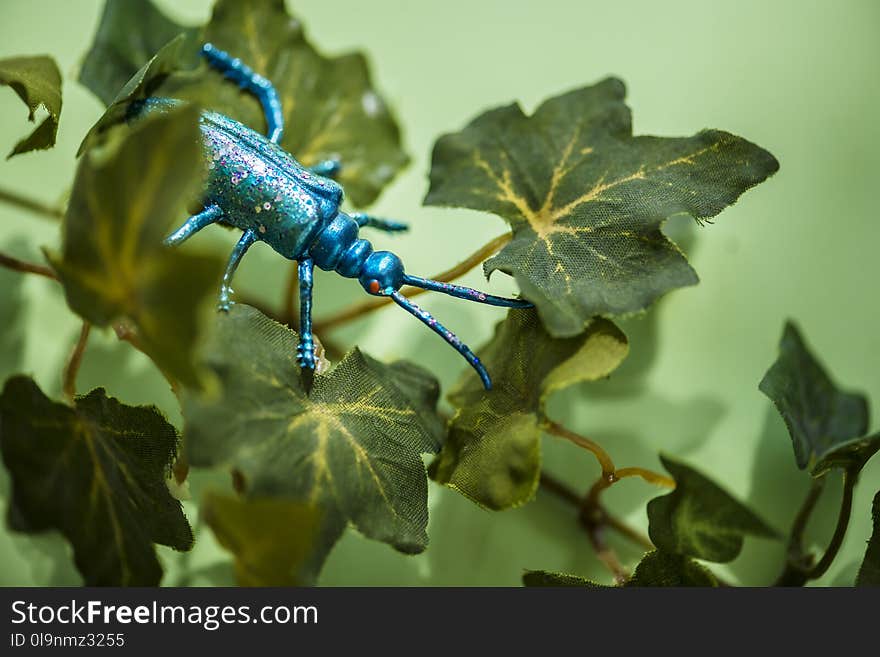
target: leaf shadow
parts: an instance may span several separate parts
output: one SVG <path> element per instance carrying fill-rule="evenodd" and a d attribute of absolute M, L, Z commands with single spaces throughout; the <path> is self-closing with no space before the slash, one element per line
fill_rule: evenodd
<path fill-rule="evenodd" d="M 790 436 L 783 421 L 769 401 L 766 406 L 764 422 L 754 459 L 749 492 L 745 503 L 784 535 L 781 541 L 747 540 L 739 557 L 729 565 L 730 571 L 742 582 L 749 585 L 767 585 L 772 583 L 780 573 L 785 559 L 787 535 L 810 486 L 811 476 L 796 467 Z M 814 552 L 824 550 L 835 525 L 842 491 L 841 478 L 833 473 L 814 511 L 806 532 L 806 547 L 815 547 Z"/>

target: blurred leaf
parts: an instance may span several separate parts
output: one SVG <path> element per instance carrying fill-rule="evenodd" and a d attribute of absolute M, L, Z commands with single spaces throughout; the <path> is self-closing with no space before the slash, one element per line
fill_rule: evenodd
<path fill-rule="evenodd" d="M 132 102 L 152 96 L 160 83 L 173 71 L 177 69 L 185 45 L 191 46 L 182 34 L 165 45 L 127 81 L 109 103 L 107 109 L 86 135 L 80 145 L 77 155 L 81 155 L 85 150 L 96 142 L 97 138 L 112 127 L 124 121 L 129 107 Z"/>
<path fill-rule="evenodd" d="M 35 56 L 31 57 L 19 57 L 0 60 L 0 85 L 10 86 L 27 106 L 29 111 L 28 120 L 34 122 L 36 109 L 42 105 L 48 113 L 48 117 L 27 137 L 17 143 L 8 157 L 34 150 L 51 148 L 55 143 L 62 103 L 61 86 L 61 74 L 54 60 L 47 56 Z"/>
<path fill-rule="evenodd" d="M 152 543 L 167 545 L 179 550 L 189 550 L 194 539 L 179 502 L 170 495 L 165 482 L 177 450 L 177 432 L 154 407 L 135 407 L 122 404 L 100 388 L 76 399 L 75 408 L 50 401 L 30 378 L 19 376 L 7 380 L 0 399 L 0 448 L 14 485 L 8 521 L 15 530 L 32 533 L 58 529 L 73 545 L 75 563 L 88 585 L 158 585 L 162 572 Z"/>
<path fill-rule="evenodd" d="M 239 59 L 275 84 L 286 120 L 282 146 L 307 166 L 329 159 L 339 159 L 343 163 L 339 178 L 349 199 L 358 207 L 371 203 L 409 159 L 402 150 L 398 126 L 384 102 L 374 88 L 365 58 L 360 52 L 330 58 L 320 55 L 305 37 L 301 23 L 286 12 L 283 0 L 220 0 L 215 4 L 211 20 L 196 35 L 187 29 L 178 68 L 187 68 L 198 49 L 196 43 L 211 42 Z M 162 45 L 185 29 L 167 20 L 145 0 L 129 3 L 118 0 L 109 4 L 83 72 L 83 81 L 109 104 L 123 83 Z M 151 91 L 158 95 L 194 100 L 200 105 L 229 116 L 263 132 L 266 122 L 258 100 L 216 71 L 204 66 L 196 70 L 175 73 Z M 175 67 L 171 61 L 161 75 Z"/>
<path fill-rule="evenodd" d="M 0 324 L 0 381 L 5 380 L 7 376 L 19 371 L 25 346 L 25 330 L 23 314 L 25 306 L 22 290 L 23 276 L 20 272 L 16 272 L 0 268 L 0 317 L 4 318 Z"/>
<path fill-rule="evenodd" d="M 524 297 L 535 303 L 543 322 L 553 337 L 577 335 L 594 315 L 625 314 L 642 310 L 668 290 L 697 283 L 698 278 L 679 249 L 661 233 L 661 224 L 672 214 L 687 213 L 701 221 L 715 216 L 748 189 L 764 180 L 779 168 L 774 156 L 742 138 L 718 130 L 707 130 L 688 138 L 632 137 L 630 109 L 624 104 L 625 88 L 620 80 L 611 79 L 546 100 L 529 118 L 516 103 L 485 112 L 459 132 L 440 137 L 434 148 L 427 204 L 470 208 L 498 214 L 510 222 L 514 238 L 498 255 L 483 264 L 487 276 L 499 269 L 515 276 Z"/>
<path fill-rule="evenodd" d="M 83 63 L 78 80 L 109 106 L 120 96 L 120 89 L 166 44 L 180 34 L 184 34 L 189 49 L 196 51 L 196 29 L 184 27 L 167 18 L 148 0 L 106 0 L 96 35 Z M 177 56 L 184 55 L 181 50 Z"/>
<path fill-rule="evenodd" d="M 661 549 L 647 553 L 639 564 L 630 580 L 624 585 L 628 587 L 718 587 L 719 583 L 713 574 L 694 560 L 683 555 L 666 552 Z"/>
<path fill-rule="evenodd" d="M 623 586 L 628 587 L 716 587 L 720 584 L 711 572 L 692 559 L 683 555 L 656 550 L 646 554 L 636 568 L 632 576 Z M 523 577 L 523 584 L 528 587 L 569 587 L 612 588 L 575 575 L 545 571 L 527 571 Z"/>
<path fill-rule="evenodd" d="M 80 162 L 66 216 L 62 254 L 48 255 L 61 280 L 70 307 L 83 318 L 101 327 L 125 317 L 136 326 L 138 344 L 167 374 L 189 385 L 198 380 L 191 352 L 199 340 L 200 315 L 215 292 L 224 263 L 219 258 L 165 247 L 162 241 L 172 224 L 184 220 L 186 203 L 198 192 L 202 164 L 197 125 L 197 108 L 189 107 L 144 120 L 131 130 L 117 127 L 106 143 L 92 149 Z"/>
<path fill-rule="evenodd" d="M 300 573 L 313 551 L 321 527 L 319 509 L 303 503 L 274 498 L 241 499 L 233 496 L 209 493 L 205 498 L 200 509 L 206 523 L 213 531 L 219 543 L 236 556 L 236 575 L 239 586 L 297 586 L 305 583 Z"/>
<path fill-rule="evenodd" d="M 822 474 L 830 467 L 863 464 L 877 448 L 877 437 L 863 441 L 851 441 L 866 434 L 868 425 L 868 402 L 862 394 L 841 391 L 810 352 L 794 323 L 788 321 L 780 343 L 780 355 L 760 382 L 759 389 L 772 400 L 785 422 L 793 443 L 797 465 L 801 470 L 811 466 L 814 476 Z"/>
<path fill-rule="evenodd" d="M 534 494 L 540 475 L 540 436 L 546 398 L 553 392 L 584 381 L 592 381 L 608 376 L 624 359 L 628 350 L 626 336 L 609 320 L 596 319 L 582 335 L 564 339 L 552 338 L 543 327 L 534 310 L 510 310 L 507 318 L 496 326 L 494 338 L 477 354 L 492 375 L 495 385 L 488 393 L 471 371 L 467 372 L 450 394 L 450 401 L 458 409 L 450 424 L 448 439 L 438 458 L 430 465 L 431 478 L 457 490 L 482 506 L 498 510 L 523 504 Z"/>
<path fill-rule="evenodd" d="M 609 588 L 576 575 L 540 570 L 538 571 L 526 571 L 522 577 L 523 585 L 527 587 L 577 587 L 600 588 Z"/>
<path fill-rule="evenodd" d="M 249 496 L 272 497 L 311 504 L 320 508 L 327 551 L 349 520 L 365 536 L 389 543 L 402 552 L 421 552 L 427 544 L 427 482 L 420 454 L 436 452 L 440 447 L 432 433 L 434 411 L 427 391 L 413 403 L 414 390 L 435 390 L 430 374 L 421 371 L 421 383 L 405 393 L 398 388 L 400 367 L 381 364 L 353 349 L 326 375 L 317 375 L 310 395 L 305 395 L 295 357 L 297 335 L 249 306 L 236 305 L 228 315 L 218 316 L 215 331 L 205 346 L 205 363 L 218 377 L 218 391 L 200 394 L 184 389 L 182 397 L 187 452 L 191 466 L 224 466 L 237 472 Z M 409 375 L 414 376 L 417 369 L 410 365 Z"/>
<path fill-rule="evenodd" d="M 873 532 L 868 544 L 864 559 L 858 574 L 856 582 L 856 586 L 865 586 L 880 587 L 880 491 L 874 498 L 872 508 L 873 528 Z"/>
<path fill-rule="evenodd" d="M 744 536 L 749 535 L 767 538 L 779 538 L 779 534 L 749 509 L 696 470 L 662 455 L 661 462 L 675 480 L 676 488 L 669 494 L 652 499 L 648 504 L 649 534 L 652 541 L 660 551 L 691 556 L 715 562 L 727 562 L 733 560 L 741 552 Z"/>

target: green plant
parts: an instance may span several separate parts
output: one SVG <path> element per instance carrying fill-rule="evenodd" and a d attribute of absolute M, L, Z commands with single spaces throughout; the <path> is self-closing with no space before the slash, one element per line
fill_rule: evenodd
<path fill-rule="evenodd" d="M 705 223 L 779 167 L 771 154 L 741 138 L 715 130 L 680 139 L 633 136 L 622 82 L 612 79 L 550 99 L 527 117 L 516 104 L 490 111 L 435 144 L 427 204 L 472 208 L 502 216 L 512 228 L 434 279 L 450 281 L 478 266 L 511 274 L 536 311 L 511 311 L 479 354 L 493 372 L 497 387 L 487 395 L 470 372 L 449 392 L 452 415 L 438 409 L 438 381 L 412 362 L 380 363 L 356 349 L 345 351 L 328 338 L 329 330 L 380 307 L 385 300 L 370 299 L 315 323 L 333 367 L 306 396 L 295 368 L 295 276 L 291 274 L 283 308 L 270 308 L 241 291 L 240 304 L 228 317 L 210 311 L 222 262 L 214 250 L 165 250 L 160 241 L 198 195 L 201 178 L 194 107 L 129 128 L 118 124 L 129 101 L 152 95 L 179 96 L 261 128 L 262 116 L 255 100 L 197 66 L 191 56 L 200 41 L 211 40 L 250 63 L 279 86 L 291 127 L 282 145 L 307 164 L 341 153 L 348 164 L 342 181 L 354 205 L 369 205 L 407 160 L 394 119 L 375 91 L 361 55 L 327 58 L 317 53 L 278 1 L 217 2 L 211 22 L 198 30 L 173 24 L 146 1 L 110 1 L 79 77 L 109 108 L 84 139 L 71 197 L 62 211 L 2 190 L 0 199 L 62 219 L 62 249 L 46 251 L 48 266 L 2 255 L 2 265 L 57 280 L 84 326 L 64 374 L 64 401 L 51 401 L 28 377 L 10 377 L 0 398 L 0 448 L 13 485 L 9 524 L 22 532 L 58 528 L 72 545 L 78 569 L 89 584 L 158 584 L 162 575 L 153 544 L 188 550 L 193 534 L 175 497 L 192 469 L 230 472 L 231 490 L 205 494 L 200 516 L 234 557 L 240 584 L 312 583 L 327 554 L 347 526 L 410 554 L 427 548 L 427 484 L 421 454 L 436 454 L 427 473 L 484 507 L 499 511 L 529 503 L 540 484 L 575 504 L 590 542 L 618 584 L 719 584 L 720 578 L 695 561 L 728 562 L 739 554 L 745 535 L 781 539 L 781 533 L 692 467 L 664 455 L 667 476 L 642 467 L 618 467 L 598 443 L 553 420 L 547 404 L 553 395 L 588 380 L 600 386 L 627 357 L 629 340 L 610 318 L 643 311 L 667 291 L 698 282 L 682 251 L 660 231 L 665 219 L 682 212 Z M 801 584 L 822 574 L 841 546 L 859 470 L 880 445 L 880 436 L 868 437 L 866 401 L 836 389 L 789 326 L 777 361 L 761 384 L 790 426 L 798 466 L 809 471 L 813 486 L 790 532 L 788 557 L 778 584 Z M 182 436 L 157 409 L 126 405 L 98 389 L 78 396 L 75 379 L 92 326 L 105 327 L 150 358 L 172 384 L 183 413 Z M 49 58 L 0 61 L 0 82 L 12 86 L 32 111 L 42 103 L 50 115 L 12 154 L 52 146 L 61 108 L 60 76 Z M 542 472 L 539 443 L 544 434 L 565 439 L 595 455 L 603 473 L 583 497 Z M 601 497 L 615 482 L 634 476 L 673 491 L 648 503 L 649 536 L 643 536 L 610 514 Z M 803 530 L 827 479 L 838 470 L 845 480 L 840 520 L 827 551 L 816 560 L 802 542 Z M 632 541 L 646 555 L 631 576 L 606 539 L 609 529 Z M 876 530 L 858 580 L 877 583 Z M 526 584 L 581 583 L 576 576 L 532 572 Z"/>

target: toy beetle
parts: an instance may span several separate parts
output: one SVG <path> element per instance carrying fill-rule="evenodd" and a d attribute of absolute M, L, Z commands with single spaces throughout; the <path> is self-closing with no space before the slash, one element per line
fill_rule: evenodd
<path fill-rule="evenodd" d="M 278 145 L 283 133 L 283 116 L 277 94 L 271 82 L 209 43 L 200 50 L 208 63 L 242 88 L 255 95 L 263 107 L 268 128 L 268 138 L 224 115 L 207 111 L 201 113 L 200 128 L 209 173 L 203 211 L 191 217 L 165 240 L 168 245 L 178 245 L 209 224 L 219 223 L 240 228 L 244 233 L 234 248 L 223 276 L 218 307 L 225 312 L 230 308 L 231 281 L 241 259 L 255 241 L 264 241 L 282 256 L 298 263 L 300 306 L 300 334 L 296 357 L 307 389 L 311 387 L 316 363 L 311 318 L 314 266 L 357 280 L 370 295 L 387 296 L 438 334 L 471 364 L 488 390 L 492 382 L 482 363 L 456 335 L 398 292 L 404 284 L 490 305 L 521 308 L 533 305 L 523 300 L 499 297 L 468 288 L 406 274 L 400 258 L 391 252 L 374 250 L 370 242 L 359 238 L 359 228 L 367 226 L 387 231 L 406 230 L 406 225 L 360 213 L 348 215 L 340 210 L 344 189 L 331 178 L 337 175 L 341 164 L 331 159 L 308 169 Z M 152 97 L 132 103 L 127 116 L 130 121 L 149 113 L 165 111 L 183 101 L 169 98 Z"/>

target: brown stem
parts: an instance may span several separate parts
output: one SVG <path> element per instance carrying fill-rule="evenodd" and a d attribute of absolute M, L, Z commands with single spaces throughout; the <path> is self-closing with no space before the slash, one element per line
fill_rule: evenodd
<path fill-rule="evenodd" d="M 76 391 L 76 377 L 81 364 L 90 333 L 91 325 L 88 321 L 83 321 L 82 326 L 78 340 L 71 353 L 63 374 L 63 393 L 68 400 L 73 403 Z"/>
<path fill-rule="evenodd" d="M 0 266 L 16 271 L 35 274 L 55 280 L 57 280 L 57 276 L 53 270 L 46 266 L 27 262 L 2 253 L 0 253 Z"/>
<path fill-rule="evenodd" d="M 506 233 L 491 240 L 454 267 L 432 277 L 432 279 L 441 282 L 449 282 L 458 278 L 472 270 L 498 251 L 511 240 L 512 234 Z M 372 297 L 326 318 L 315 321 L 314 326 L 315 332 L 325 332 L 367 314 L 392 302 L 391 297 Z M 405 286 L 400 291 L 403 296 L 410 298 L 421 294 L 427 291 L 420 288 Z"/>
<path fill-rule="evenodd" d="M 542 428 L 547 432 L 558 437 L 564 438 L 594 454 L 602 469 L 602 478 L 613 478 L 616 468 L 611 458 L 600 445 L 594 441 L 569 430 L 556 422 L 545 418 Z"/>
<path fill-rule="evenodd" d="M 54 220 L 61 220 L 64 216 L 64 211 L 59 208 L 46 205 L 42 203 L 8 190 L 0 189 L 0 202 L 4 202 L 32 212 L 38 214 L 48 217 Z"/>
<path fill-rule="evenodd" d="M 602 514 L 602 521 L 608 528 L 613 530 L 628 540 L 647 550 L 654 550 L 654 545 L 647 536 L 632 528 L 622 521 L 611 515 L 600 505 L 599 510 Z M 585 496 L 580 494 L 550 474 L 542 472 L 540 476 L 540 484 L 542 488 L 581 510 Z"/>
<path fill-rule="evenodd" d="M 810 517 L 820 497 L 825 485 L 826 477 L 812 480 L 810 489 L 796 516 L 789 534 L 785 567 L 776 581 L 774 586 L 802 586 L 808 579 L 806 575 L 812 563 L 812 557 L 804 552 L 803 537 Z"/>

